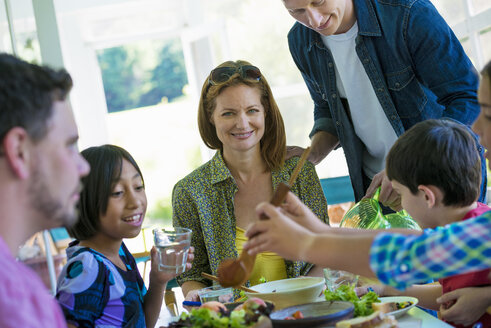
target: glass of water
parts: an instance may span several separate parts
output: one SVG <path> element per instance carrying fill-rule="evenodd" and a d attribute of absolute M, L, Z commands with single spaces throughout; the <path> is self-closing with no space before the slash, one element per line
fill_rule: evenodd
<path fill-rule="evenodd" d="M 345 271 L 339 270 L 335 270 L 328 268 L 323 268 L 325 282 L 327 287 L 329 291 L 335 291 L 339 286 L 344 285 L 356 285 L 360 276 Z"/>
<path fill-rule="evenodd" d="M 230 303 L 234 301 L 234 296 L 232 288 L 224 288 L 218 284 L 213 286 L 204 288 L 198 291 L 198 294 L 202 303 L 213 301 L 217 301 L 223 303 Z"/>
<path fill-rule="evenodd" d="M 191 229 L 175 227 L 175 228 L 153 229 L 154 239 L 154 244 L 158 251 L 159 255 L 159 270 L 171 272 L 178 274 L 184 272 L 191 241 L 191 236 L 192 232 Z"/>

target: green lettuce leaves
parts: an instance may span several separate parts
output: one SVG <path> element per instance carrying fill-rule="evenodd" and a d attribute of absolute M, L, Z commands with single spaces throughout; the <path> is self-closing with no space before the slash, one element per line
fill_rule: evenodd
<path fill-rule="evenodd" d="M 324 293 L 327 301 L 334 301 L 338 300 L 343 301 L 348 301 L 354 304 L 354 317 L 362 316 L 366 316 L 371 314 L 375 311 L 372 308 L 372 303 L 376 303 L 380 302 L 377 294 L 371 291 L 364 295 L 360 299 L 356 294 L 354 285 L 342 285 L 333 292 L 326 289 Z"/>

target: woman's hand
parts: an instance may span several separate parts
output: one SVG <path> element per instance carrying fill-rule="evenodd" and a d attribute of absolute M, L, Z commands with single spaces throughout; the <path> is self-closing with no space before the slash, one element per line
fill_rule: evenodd
<path fill-rule="evenodd" d="M 437 303 L 441 304 L 440 307 L 440 313 L 442 318 L 449 322 L 466 326 L 470 325 L 478 320 L 486 311 L 487 307 L 491 305 L 491 286 L 489 287 L 474 287 L 458 289 L 448 293 L 446 293 L 437 299 Z"/>
<path fill-rule="evenodd" d="M 184 300 L 186 301 L 195 302 L 200 302 L 200 299 L 198 293 L 199 289 L 195 289 L 188 292 Z M 196 307 L 191 306 L 182 306 L 189 312 Z"/>

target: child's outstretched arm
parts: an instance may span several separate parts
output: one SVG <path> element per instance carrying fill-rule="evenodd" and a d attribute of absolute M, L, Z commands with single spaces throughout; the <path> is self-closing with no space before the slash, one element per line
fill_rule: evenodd
<path fill-rule="evenodd" d="M 301 260 L 325 267 L 344 270 L 370 277 L 375 277 L 369 265 L 369 250 L 374 237 L 378 233 L 374 231 L 359 231 L 348 239 L 345 234 L 337 234 L 339 230 L 323 224 L 321 228 L 323 234 L 313 232 L 320 222 L 310 210 L 293 193 L 288 193 L 285 203 L 282 208 L 278 208 L 268 203 L 262 203 L 258 205 L 257 210 L 258 214 L 264 213 L 271 219 L 259 221 L 249 228 L 246 234 L 250 239 L 244 246 L 250 253 L 255 254 L 265 251 L 272 251 L 287 259 L 294 260 Z M 300 243 L 292 243 L 291 240 L 298 240 Z"/>
<path fill-rule="evenodd" d="M 171 279 L 175 278 L 176 274 L 163 271 L 159 271 L 159 264 L 158 253 L 155 247 L 152 247 L 151 252 L 151 270 L 149 276 L 149 285 L 148 290 L 144 298 L 144 302 L 143 307 L 145 315 L 145 319 L 147 328 L 154 328 L 157 321 L 162 307 L 163 299 L 167 284 Z M 191 263 L 194 258 L 194 248 L 190 247 L 186 265 L 186 270 L 191 268 Z"/>
<path fill-rule="evenodd" d="M 272 251 L 289 260 L 301 260 L 325 267 L 347 271 L 369 277 L 376 277 L 384 283 L 403 290 L 412 284 L 430 279 L 447 277 L 451 275 L 489 268 L 491 257 L 484 255 L 489 253 L 491 237 L 491 211 L 475 218 L 452 224 L 444 228 L 428 231 L 424 234 L 418 231 L 409 229 L 400 230 L 369 230 L 326 227 L 321 233 L 312 232 L 296 222 L 312 222 L 316 216 L 290 192 L 286 198 L 287 206 L 279 208 L 267 203 L 260 203 L 257 208 L 258 214 L 265 213 L 270 219 L 257 221 L 248 229 L 246 236 L 251 239 L 243 246 L 251 255 L 266 251 Z M 453 245 L 460 245 L 468 240 L 470 235 L 473 240 L 481 240 L 482 246 L 478 252 L 465 248 L 461 248 L 466 260 L 456 257 Z M 450 267 L 433 265 L 440 263 L 442 258 L 454 264 Z M 416 252 L 420 248 L 425 248 L 425 252 Z M 404 234 L 418 234 L 411 236 L 404 236 Z M 291 243 L 295 239 L 299 243 Z"/>
<path fill-rule="evenodd" d="M 437 301 L 441 305 L 440 312 L 442 318 L 452 323 L 468 326 L 475 322 L 485 313 L 487 308 L 491 305 L 491 286 L 487 286 L 485 287 L 473 287 L 458 289 L 448 293 L 446 293 L 440 297 Z"/>

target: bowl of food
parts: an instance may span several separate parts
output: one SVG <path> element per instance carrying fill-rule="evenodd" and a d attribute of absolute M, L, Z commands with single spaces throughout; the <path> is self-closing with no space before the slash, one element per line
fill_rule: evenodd
<path fill-rule="evenodd" d="M 325 285 L 323 277 L 299 277 L 297 278 L 285 279 L 268 282 L 252 286 L 251 289 L 257 291 L 257 293 L 244 292 L 249 297 L 256 297 L 273 303 L 276 309 L 280 309 L 296 305 L 310 303 L 317 301 Z"/>
<path fill-rule="evenodd" d="M 381 304 L 377 304 L 373 303 L 374 309 L 379 310 L 390 315 L 392 315 L 396 318 L 400 317 L 407 313 L 411 308 L 415 307 L 418 303 L 418 299 L 414 297 L 402 296 L 395 296 L 391 297 L 380 297 Z"/>
<path fill-rule="evenodd" d="M 351 302 L 341 301 L 324 301 L 293 306 L 281 309 L 270 314 L 270 318 L 275 328 L 302 327 L 308 327 L 333 325 L 339 321 L 352 318 L 354 314 L 354 306 Z"/>
<path fill-rule="evenodd" d="M 269 316 L 274 307 L 272 303 L 266 302 L 257 298 L 251 298 L 246 301 L 241 303 L 228 303 L 224 304 L 217 301 L 211 301 L 204 303 L 198 308 L 194 308 L 189 312 L 183 312 L 176 320 L 169 322 L 168 326 L 159 327 L 162 328 L 204 327 L 230 327 L 253 328 L 272 328 L 273 326 Z"/>

